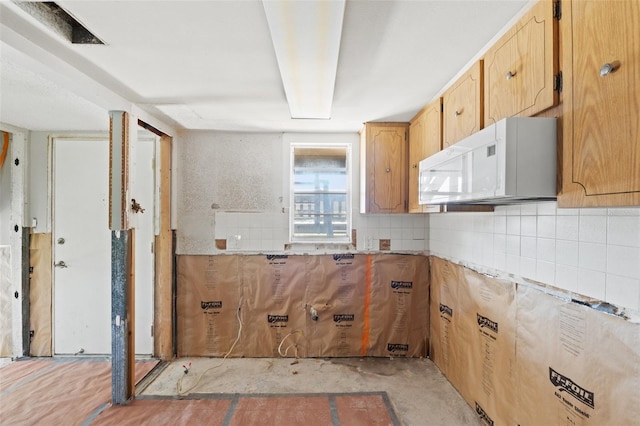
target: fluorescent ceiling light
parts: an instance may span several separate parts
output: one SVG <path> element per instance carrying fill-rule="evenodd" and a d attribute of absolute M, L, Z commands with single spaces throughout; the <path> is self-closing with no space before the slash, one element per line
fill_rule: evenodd
<path fill-rule="evenodd" d="M 282 0 L 263 0 L 264 7 L 291 115 L 295 119 L 330 119 L 333 97 L 345 4 L 345 0 L 322 0 L 304 1 Z"/>

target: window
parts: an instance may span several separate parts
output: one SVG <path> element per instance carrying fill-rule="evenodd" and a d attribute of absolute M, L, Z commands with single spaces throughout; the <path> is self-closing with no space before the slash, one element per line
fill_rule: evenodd
<path fill-rule="evenodd" d="M 335 242 L 346 243 L 350 242 L 351 226 L 350 169 L 350 145 L 323 145 L 291 144 L 291 175 L 290 238 L 291 242 Z"/>

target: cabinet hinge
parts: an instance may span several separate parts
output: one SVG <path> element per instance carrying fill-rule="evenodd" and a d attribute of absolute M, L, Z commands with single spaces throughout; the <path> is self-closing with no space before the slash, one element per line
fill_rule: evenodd
<path fill-rule="evenodd" d="M 558 74 L 554 75 L 553 84 L 553 90 L 558 92 L 559 93 L 563 92 L 562 91 L 563 81 L 562 73 L 561 70 Z"/>
<path fill-rule="evenodd" d="M 562 16 L 561 0 L 555 0 L 553 4 L 553 18 L 557 20 L 560 20 Z"/>
<path fill-rule="evenodd" d="M 439 112 L 444 112 L 444 104 L 442 103 L 441 102 L 440 107 L 441 111 Z"/>

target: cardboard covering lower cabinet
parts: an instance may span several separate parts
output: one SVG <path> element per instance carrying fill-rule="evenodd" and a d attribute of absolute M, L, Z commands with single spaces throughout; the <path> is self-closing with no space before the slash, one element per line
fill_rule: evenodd
<path fill-rule="evenodd" d="M 524 426 L 541 424 L 582 426 L 611 425 L 637 425 L 640 420 L 640 402 L 638 395 L 640 388 L 640 325 L 586 306 L 545 294 L 533 288 L 519 286 L 517 293 L 517 368 L 518 386 L 514 389 L 517 396 L 518 423 Z"/>
<path fill-rule="evenodd" d="M 262 357 L 294 356 L 303 357 L 397 356 L 425 356 L 428 336 L 428 259 L 424 256 L 377 254 L 337 254 L 333 255 L 250 255 L 178 256 L 178 297 L 177 304 L 178 356 L 225 356 L 237 338 L 240 327 L 238 313 L 242 323 L 239 340 L 229 356 Z"/>
<path fill-rule="evenodd" d="M 640 388 L 640 324 L 598 311 L 590 307 L 544 293 L 541 289 L 492 278 L 436 257 L 431 257 L 430 290 L 430 357 L 486 424 L 533 426 L 544 425 L 581 426 L 638 424 L 640 414 L 637 393 Z"/>
<path fill-rule="evenodd" d="M 514 402 L 515 396 L 511 390 L 515 385 L 513 370 L 515 362 L 515 284 L 491 278 L 432 256 L 431 261 L 431 349 L 430 353 L 433 360 L 479 416 L 491 424 L 515 424 Z"/>

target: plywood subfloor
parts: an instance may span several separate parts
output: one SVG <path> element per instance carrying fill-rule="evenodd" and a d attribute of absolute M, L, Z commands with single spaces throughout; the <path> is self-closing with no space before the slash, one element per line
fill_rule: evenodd
<path fill-rule="evenodd" d="M 86 425 L 99 410 L 109 404 L 111 397 L 111 362 L 104 358 L 57 358 L 44 360 L 38 359 L 21 360 L 0 368 L 0 424 L 15 425 Z M 136 362 L 136 382 L 145 376 L 159 361 L 153 360 Z"/>

